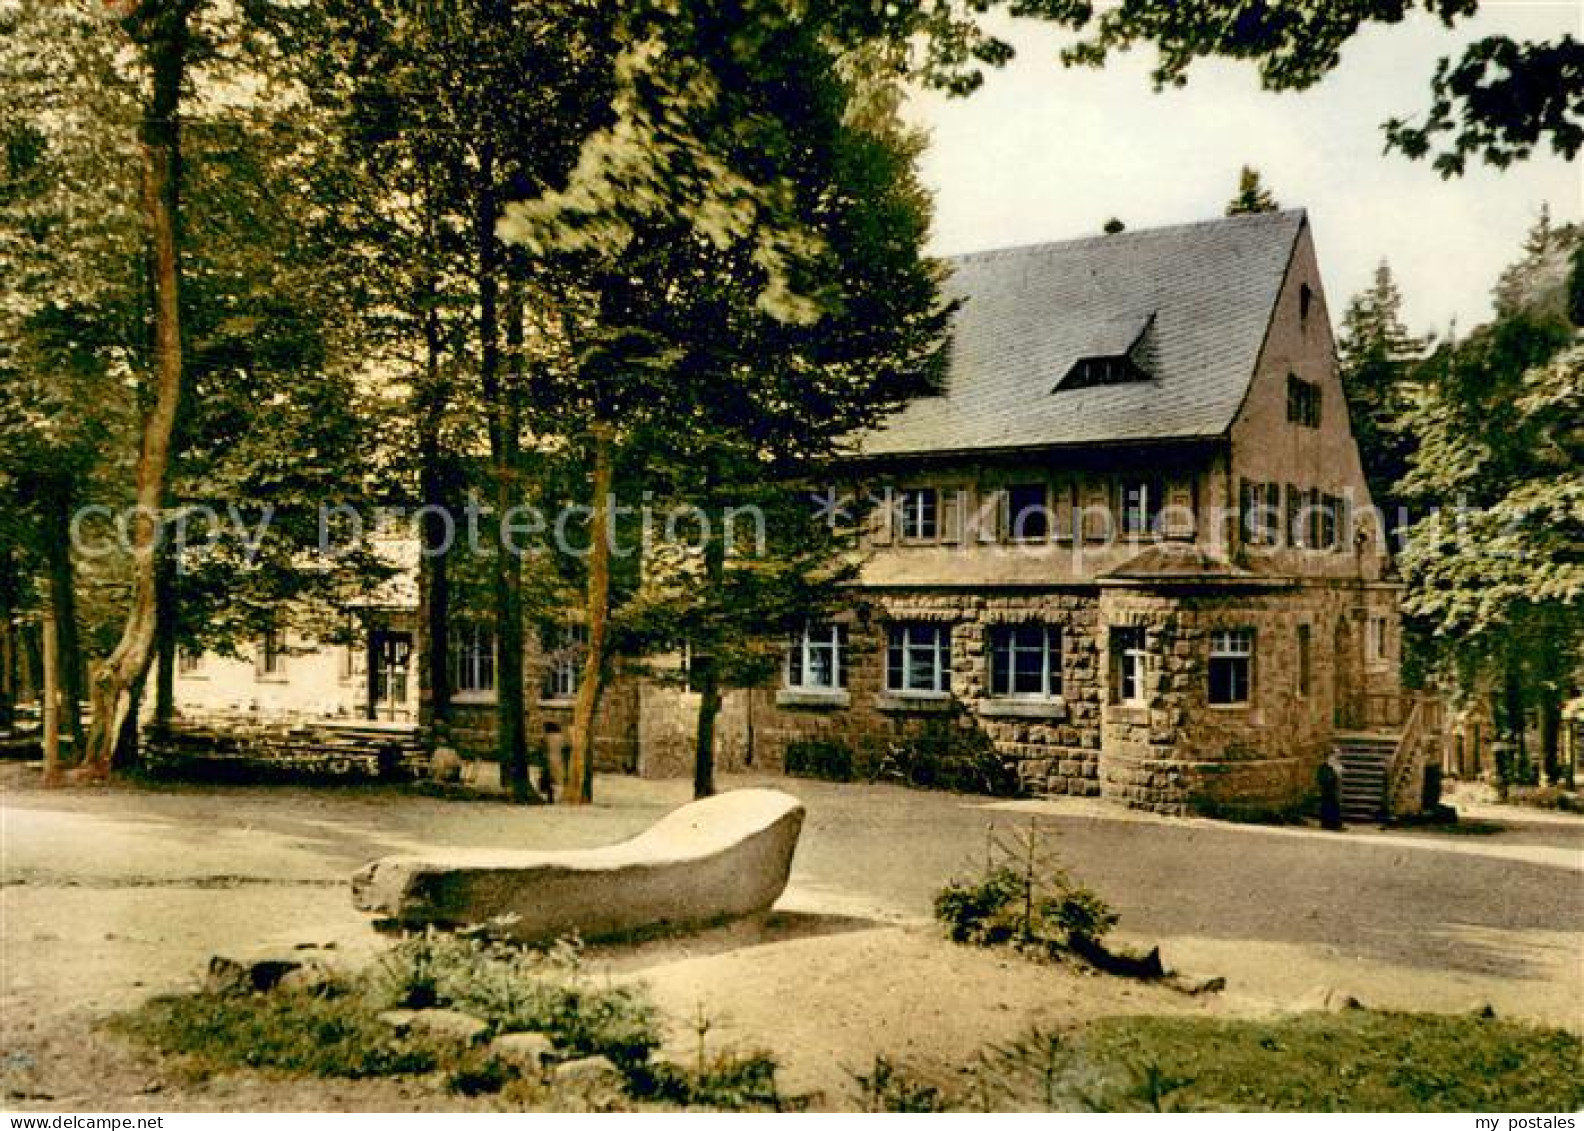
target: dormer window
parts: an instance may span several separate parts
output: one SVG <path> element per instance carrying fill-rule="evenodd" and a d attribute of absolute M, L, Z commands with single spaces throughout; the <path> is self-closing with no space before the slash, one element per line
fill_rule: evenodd
<path fill-rule="evenodd" d="M 1062 390 L 1131 383 L 1148 380 L 1148 376 L 1128 357 L 1107 357 L 1085 358 L 1078 360 L 1057 387 Z"/>
<path fill-rule="evenodd" d="M 1052 391 L 1059 391 L 1142 382 L 1150 380 L 1149 363 L 1151 330 L 1155 322 L 1152 313 L 1101 320 L 1086 328 L 1083 337 L 1075 343 L 1077 358 Z"/>

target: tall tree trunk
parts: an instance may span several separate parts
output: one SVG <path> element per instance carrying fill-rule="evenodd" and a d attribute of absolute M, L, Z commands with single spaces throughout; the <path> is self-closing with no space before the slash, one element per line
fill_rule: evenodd
<path fill-rule="evenodd" d="M 454 540 L 454 530 L 445 519 L 451 504 L 448 473 L 441 439 L 441 422 L 447 401 L 441 375 L 439 314 L 431 307 L 425 314 L 425 387 L 417 405 L 420 469 L 420 495 L 423 514 L 420 535 L 425 550 L 419 567 L 424 645 L 421 655 L 421 685 L 425 703 L 423 712 L 429 724 L 441 732 L 449 724 L 452 689 L 450 662 L 450 587 L 448 539 Z"/>
<path fill-rule="evenodd" d="M 118 736 L 133 705 L 133 689 L 145 675 L 152 655 L 156 626 L 156 546 L 173 436 L 182 392 L 183 354 L 181 322 L 179 240 L 181 149 L 180 107 L 189 35 L 188 20 L 196 0 L 142 0 L 122 24 L 142 50 L 152 72 L 152 90 L 141 128 L 142 204 L 154 265 L 155 395 L 145 423 L 136 471 L 136 515 L 131 528 L 132 579 L 130 604 L 120 640 L 95 674 L 92 693 L 93 721 L 84 752 L 84 777 L 107 777 Z"/>
<path fill-rule="evenodd" d="M 20 604 L 21 587 L 14 548 L 10 544 L 0 545 L 0 732 L 9 731 L 14 725 L 19 686 L 19 648 L 14 620 Z"/>
<path fill-rule="evenodd" d="M 495 152 L 487 130 L 480 146 L 475 205 L 476 279 L 480 349 L 480 385 L 488 418 L 497 523 L 504 523 L 507 511 L 515 505 L 519 423 L 514 391 L 503 378 L 500 313 L 500 287 L 505 258 L 496 231 L 500 213 L 495 179 Z M 507 552 L 502 536 L 492 551 L 492 574 L 497 640 L 497 754 L 515 801 L 526 802 L 533 798 L 528 776 L 521 597 L 521 564 L 518 556 Z M 510 306 L 521 306 L 515 290 L 509 300 Z M 518 314 L 510 317 L 517 326 Z"/>
<path fill-rule="evenodd" d="M 75 571 L 71 549 L 71 522 L 75 493 L 70 478 L 51 476 L 41 484 L 40 497 L 45 527 L 44 545 L 48 572 L 50 604 L 54 615 L 56 643 L 56 684 L 61 694 L 60 717 L 63 734 L 70 737 L 74 757 L 83 757 L 84 741 L 81 714 L 84 695 L 84 670 L 76 608 Z"/>
<path fill-rule="evenodd" d="M 1522 672 L 1516 656 L 1508 656 L 1503 670 L 1497 722 L 1505 752 L 1505 761 L 1498 764 L 1498 774 L 1506 785 L 1519 784 L 1526 780 L 1527 768 L 1525 729 L 1525 700 Z"/>
<path fill-rule="evenodd" d="M 610 495 L 613 483 L 613 427 L 603 420 L 592 426 L 593 464 L 589 554 L 585 600 L 587 638 L 584 665 L 575 700 L 570 750 L 560 799 L 564 805 L 584 805 L 591 800 L 595 724 L 603 691 L 604 661 L 607 648 L 611 571 Z"/>
<path fill-rule="evenodd" d="M 418 434 L 420 503 L 424 516 L 419 533 L 424 549 L 420 566 L 420 613 L 425 643 L 419 657 L 421 718 L 448 742 L 453 690 L 450 644 L 451 597 L 449 555 L 455 541 L 454 518 L 448 521 L 453 503 L 451 469 L 446 455 L 442 424 L 451 398 L 442 367 L 444 347 L 437 265 L 442 255 L 439 238 L 439 199 L 432 168 L 422 169 L 423 242 L 430 268 L 420 279 L 415 302 L 421 312 L 424 356 L 423 384 L 415 401 Z"/>
<path fill-rule="evenodd" d="M 508 705 L 513 724 L 509 749 L 503 744 L 508 783 L 514 801 L 522 804 L 536 799 L 530 779 L 526 723 L 525 642 L 521 551 L 505 531 L 508 514 L 520 503 L 520 447 L 521 415 L 518 401 L 524 340 L 524 298 L 519 279 L 509 273 L 507 290 L 506 339 L 508 350 L 508 378 L 500 392 L 501 446 L 497 461 L 496 508 L 503 528 L 496 560 L 496 599 L 499 612 L 498 653 L 498 693 Z"/>
<path fill-rule="evenodd" d="M 58 640 L 52 611 L 47 610 L 43 613 L 41 628 L 43 682 L 41 690 L 40 714 L 43 749 L 43 782 L 46 787 L 57 785 L 61 779 L 61 769 L 59 747 L 59 700 L 57 649 Z"/>
<path fill-rule="evenodd" d="M 140 764 L 141 754 L 139 737 L 141 709 L 150 673 L 145 669 L 144 677 L 130 687 L 130 701 L 128 710 L 122 721 L 121 728 L 117 736 L 112 757 L 112 767 L 117 771 L 133 770 Z"/>
<path fill-rule="evenodd" d="M 697 675 L 696 685 L 700 695 L 696 724 L 694 795 L 697 800 L 711 796 L 716 792 L 715 775 L 715 744 L 716 726 L 722 702 L 720 671 L 717 652 L 718 641 L 707 638 L 695 643 L 693 658 Z M 723 533 L 711 529 L 704 548 L 705 584 L 707 593 L 720 593 L 724 580 L 725 550 Z"/>
<path fill-rule="evenodd" d="M 179 634 L 178 616 L 179 612 L 176 597 L 176 561 L 173 550 L 167 547 L 159 552 L 156 570 L 156 655 L 154 723 L 159 730 L 167 728 L 175 716 L 174 686 Z M 117 766 L 127 766 L 127 750 L 118 756 Z"/>
<path fill-rule="evenodd" d="M 1539 707 L 1539 739 L 1541 750 L 1541 763 L 1544 784 L 1555 785 L 1562 780 L 1561 752 L 1562 704 L 1560 691 L 1556 687 L 1548 686 L 1541 689 Z"/>

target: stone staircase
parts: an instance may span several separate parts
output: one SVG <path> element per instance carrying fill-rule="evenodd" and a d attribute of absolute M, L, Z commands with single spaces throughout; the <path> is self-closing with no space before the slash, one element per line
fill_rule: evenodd
<path fill-rule="evenodd" d="M 1384 822 L 1388 817 L 1387 804 L 1388 772 L 1398 741 L 1396 736 L 1384 733 L 1338 733 L 1333 742 L 1342 766 L 1341 783 L 1341 802 L 1344 821 L 1357 824 Z"/>

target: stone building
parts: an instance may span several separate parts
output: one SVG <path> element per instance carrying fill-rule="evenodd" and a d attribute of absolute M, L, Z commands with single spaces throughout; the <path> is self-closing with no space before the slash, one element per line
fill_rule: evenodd
<path fill-rule="evenodd" d="M 987 734 L 1034 791 L 1099 796 L 1166 811 L 1282 807 L 1307 796 L 1338 731 L 1397 724 L 1399 603 L 1352 434 L 1309 222 L 1300 210 L 969 255 L 954 261 L 950 290 L 960 300 L 948 379 L 940 395 L 915 401 L 864 442 L 852 470 L 865 495 L 879 501 L 851 611 L 792 640 L 781 686 L 729 696 L 717 758 L 724 767 L 779 767 L 789 744 L 812 737 L 854 744 L 907 733 L 942 715 Z M 638 767 L 647 774 L 681 774 L 691 762 L 691 695 L 651 684 L 637 695 Z"/>
<path fill-rule="evenodd" d="M 782 769 L 789 745 L 813 739 L 856 746 L 905 740 L 931 724 L 979 732 L 1014 763 L 1032 791 L 1093 796 L 1171 812 L 1279 808 L 1304 799 L 1340 733 L 1399 725 L 1398 594 L 1353 438 L 1309 222 L 1301 210 L 975 254 L 953 260 L 949 290 L 959 301 L 947 378 L 939 395 L 916 400 L 863 440 L 844 475 L 873 504 L 860 578 L 847 609 L 830 623 L 810 623 L 790 642 L 778 685 L 728 693 L 718 728 L 717 764 L 723 769 Z M 620 678 L 605 699 L 596 750 L 601 767 L 663 777 L 690 772 L 697 698 L 677 681 Z M 462 626 L 453 645 L 453 742 L 488 749 L 493 699 L 493 639 L 487 628 Z M 398 689 L 414 711 L 418 694 L 405 672 L 413 635 L 394 612 L 400 664 L 369 641 L 346 651 L 341 672 L 353 713 L 374 712 Z M 576 638 L 545 639 L 530 658 L 531 736 L 566 735 L 578 668 Z"/>

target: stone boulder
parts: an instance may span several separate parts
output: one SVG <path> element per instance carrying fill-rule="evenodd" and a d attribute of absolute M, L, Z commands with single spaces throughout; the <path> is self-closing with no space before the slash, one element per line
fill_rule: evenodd
<path fill-rule="evenodd" d="M 440 783 L 453 784 L 462 781 L 464 766 L 463 761 L 455 750 L 446 746 L 439 746 L 434 750 L 430 762 L 429 771 L 431 779 Z"/>
<path fill-rule="evenodd" d="M 379 1014 L 378 1019 L 401 1034 L 422 1034 L 462 1044 L 475 1044 L 488 1035 L 489 1025 L 482 1020 L 460 1011 L 442 1008 L 430 1008 L 417 1010 L 389 1010 Z"/>
<path fill-rule="evenodd" d="M 619 1069 L 606 1056 L 596 1055 L 563 1062 L 556 1065 L 553 1071 L 553 1078 L 557 1083 L 574 1087 L 589 1087 L 619 1083 L 622 1078 Z"/>
<path fill-rule="evenodd" d="M 271 992 L 318 992 L 328 989 L 344 975 L 345 969 L 338 955 L 330 948 L 305 944 L 286 951 L 265 949 L 253 953 L 211 956 L 206 970 L 203 986 L 205 992 L 224 995 Z"/>
<path fill-rule="evenodd" d="M 489 1052 L 502 1061 L 520 1069 L 538 1071 L 556 1056 L 556 1048 L 551 1038 L 544 1033 L 526 1031 L 506 1033 L 496 1037 L 489 1043 Z"/>
<path fill-rule="evenodd" d="M 352 877 L 353 905 L 404 928 L 494 924 L 501 933 L 518 941 L 540 942 L 575 933 L 586 939 L 618 936 L 656 928 L 705 924 L 767 911 L 784 890 L 805 813 L 800 801 L 773 790 L 751 789 L 730 792 L 682 806 L 638 836 L 615 845 L 577 851 L 507 851 L 461 850 L 421 856 L 391 856 L 370 863 Z"/>

